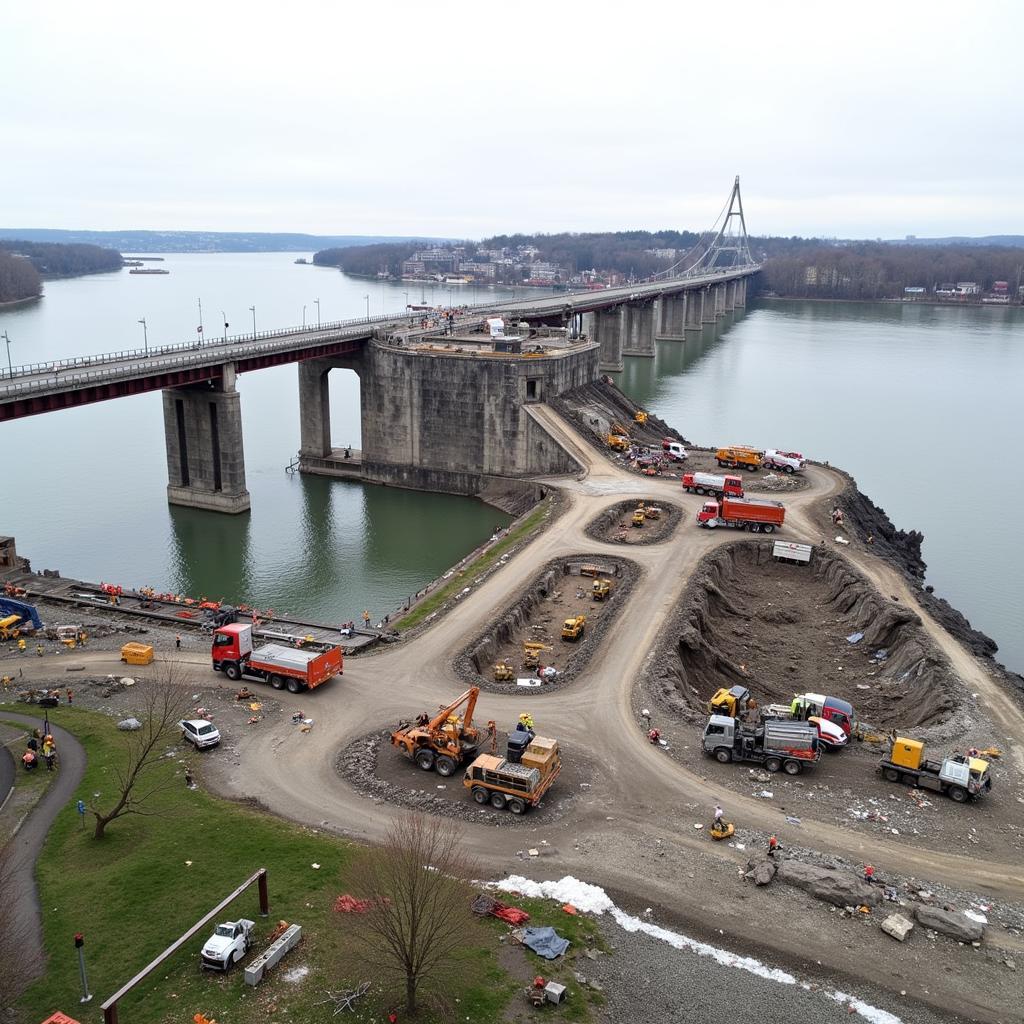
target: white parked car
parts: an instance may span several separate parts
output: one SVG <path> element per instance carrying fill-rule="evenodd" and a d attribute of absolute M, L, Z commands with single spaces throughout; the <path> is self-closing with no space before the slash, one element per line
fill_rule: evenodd
<path fill-rule="evenodd" d="M 777 450 L 769 449 L 764 452 L 762 459 L 762 467 L 778 469 L 788 473 L 801 472 L 805 465 L 805 460 L 802 454 L 797 452 L 785 452 Z"/>
<path fill-rule="evenodd" d="M 825 749 L 831 751 L 839 750 L 847 744 L 849 738 L 845 731 L 839 726 L 830 721 L 819 716 L 811 716 L 806 720 L 817 728 L 819 740 Z"/>
<path fill-rule="evenodd" d="M 226 971 L 231 965 L 240 961 L 250 947 L 254 922 L 247 919 L 219 923 L 214 932 L 203 946 L 201 954 L 202 967 Z"/>
<path fill-rule="evenodd" d="M 189 742 L 198 750 L 218 745 L 221 738 L 218 730 L 212 723 L 206 720 L 197 719 L 195 720 L 184 720 L 179 723 L 184 739 Z"/>

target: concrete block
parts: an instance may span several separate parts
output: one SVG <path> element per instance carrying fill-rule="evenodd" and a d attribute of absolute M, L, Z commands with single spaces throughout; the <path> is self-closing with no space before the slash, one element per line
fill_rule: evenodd
<path fill-rule="evenodd" d="M 300 925 L 291 925 L 283 934 L 262 953 L 258 956 L 245 968 L 244 975 L 245 983 L 252 986 L 258 985 L 264 976 L 265 972 L 277 964 L 300 940 L 302 930 Z"/>
<path fill-rule="evenodd" d="M 914 927 L 914 923 L 904 916 L 897 913 L 889 916 L 883 921 L 881 927 L 882 931 L 896 939 L 896 940 L 903 943 Z"/>

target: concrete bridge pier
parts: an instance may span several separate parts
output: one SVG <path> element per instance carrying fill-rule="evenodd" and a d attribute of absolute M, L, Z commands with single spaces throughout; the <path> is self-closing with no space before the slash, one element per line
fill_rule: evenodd
<path fill-rule="evenodd" d="M 249 511 L 251 497 L 246 487 L 240 402 L 240 397 L 235 388 L 235 364 L 226 364 L 220 381 L 167 389 L 162 392 L 169 485 L 167 489 L 168 501 L 172 504 L 234 514 Z"/>
<path fill-rule="evenodd" d="M 298 362 L 300 429 L 300 455 L 323 459 L 330 455 L 332 450 L 330 422 L 330 401 L 328 383 L 328 375 L 332 364 L 327 360 L 314 359 Z"/>
<path fill-rule="evenodd" d="M 737 282 L 733 280 L 726 282 L 725 299 L 725 308 L 726 312 L 732 312 L 736 307 L 736 288 Z"/>
<path fill-rule="evenodd" d="M 723 282 L 713 286 L 714 304 L 714 311 L 716 319 L 725 315 L 726 309 L 726 284 Z"/>
<path fill-rule="evenodd" d="M 653 302 L 626 304 L 623 310 L 623 337 L 622 354 L 654 358 L 655 352 L 655 311 Z"/>
<path fill-rule="evenodd" d="M 700 330 L 703 322 L 704 291 L 699 289 L 686 292 L 685 319 L 685 330 Z"/>
<path fill-rule="evenodd" d="M 736 307 L 742 308 L 746 306 L 747 282 L 747 278 L 741 278 L 735 282 L 736 288 L 736 296 L 735 303 Z"/>
<path fill-rule="evenodd" d="M 601 309 L 594 312 L 592 338 L 600 345 L 600 370 L 623 370 L 623 321 L 626 315 L 624 307 L 615 307 L 610 309 Z"/>
<path fill-rule="evenodd" d="M 702 289 L 703 305 L 701 322 L 704 324 L 715 323 L 716 319 L 716 285 L 709 285 Z"/>
<path fill-rule="evenodd" d="M 688 314 L 688 303 L 687 294 L 685 291 L 675 295 L 665 295 L 660 298 L 657 305 L 655 339 L 662 340 L 684 341 Z"/>

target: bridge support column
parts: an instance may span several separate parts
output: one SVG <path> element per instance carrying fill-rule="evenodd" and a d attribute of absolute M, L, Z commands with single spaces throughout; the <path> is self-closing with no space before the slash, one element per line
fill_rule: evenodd
<path fill-rule="evenodd" d="M 685 322 L 685 329 L 690 330 L 700 330 L 703 322 L 703 307 L 704 293 L 701 289 L 686 291 Z"/>
<path fill-rule="evenodd" d="M 330 405 L 328 382 L 330 364 L 324 360 L 306 360 L 298 363 L 299 387 L 300 440 L 300 455 L 324 458 L 331 454 Z"/>
<path fill-rule="evenodd" d="M 653 358 L 655 354 L 655 346 L 654 331 L 655 325 L 654 306 L 652 302 L 625 305 L 623 312 L 623 354 Z"/>
<path fill-rule="evenodd" d="M 658 301 L 657 310 L 655 340 L 667 340 L 684 341 L 688 314 L 687 305 L 687 292 L 682 292 L 676 295 L 663 295 Z"/>
<path fill-rule="evenodd" d="M 713 286 L 714 304 L 715 319 L 724 315 L 726 307 L 725 301 L 726 295 L 725 283 L 723 282 Z"/>
<path fill-rule="evenodd" d="M 623 306 L 614 308 L 597 310 L 593 315 L 593 338 L 600 346 L 600 370 L 623 370 L 623 321 L 626 315 Z"/>
<path fill-rule="evenodd" d="M 736 296 L 735 305 L 738 307 L 746 307 L 747 283 L 747 278 L 741 278 L 736 283 Z"/>
<path fill-rule="evenodd" d="M 702 289 L 703 303 L 701 322 L 704 324 L 716 322 L 716 286 L 710 285 Z"/>
<path fill-rule="evenodd" d="M 224 366 L 223 378 L 214 388 L 207 384 L 163 390 L 165 438 L 169 481 L 167 492 L 169 503 L 227 513 L 240 513 L 250 510 L 250 496 L 246 487 L 240 404 L 240 397 L 235 389 L 234 364 Z"/>
<path fill-rule="evenodd" d="M 726 312 L 730 312 L 734 310 L 736 306 L 736 296 L 737 280 L 731 280 L 726 282 L 725 297 L 725 308 Z"/>

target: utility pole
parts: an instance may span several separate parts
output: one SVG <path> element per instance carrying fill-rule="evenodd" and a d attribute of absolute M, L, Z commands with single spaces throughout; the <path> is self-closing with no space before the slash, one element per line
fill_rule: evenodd
<path fill-rule="evenodd" d="M 6 342 L 9 368 L 9 377 L 13 378 L 13 372 L 10 351 L 10 340 L 6 331 L 2 336 L 4 341 Z"/>
<path fill-rule="evenodd" d="M 145 316 L 138 321 L 144 328 L 144 348 L 146 356 L 148 357 L 148 331 Z"/>

